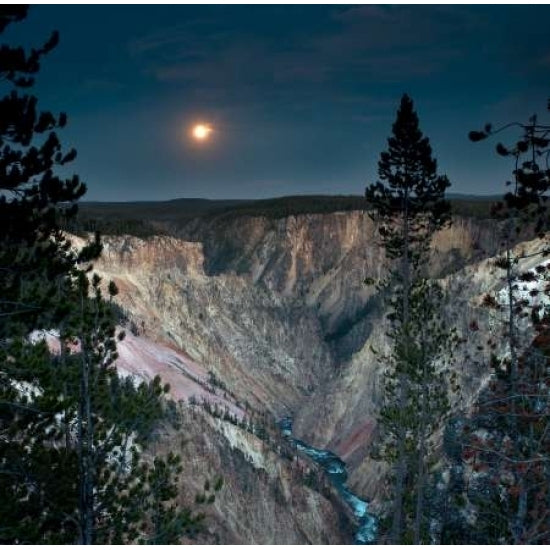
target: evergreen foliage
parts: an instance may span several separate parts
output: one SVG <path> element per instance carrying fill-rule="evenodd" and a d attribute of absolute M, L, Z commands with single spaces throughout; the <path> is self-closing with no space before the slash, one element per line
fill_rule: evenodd
<path fill-rule="evenodd" d="M 548 243 L 548 193 L 550 189 L 550 172 L 548 161 L 550 150 L 550 125 L 540 124 L 534 115 L 527 124 L 512 123 L 496 131 L 488 124 L 483 131 L 470 132 L 470 137 L 474 142 L 512 127 L 519 127 L 523 134 L 513 147 L 497 144 L 497 153 L 514 160 L 513 181 L 506 184 L 512 188 L 494 208 L 493 215 L 501 225 L 502 252 L 494 264 L 503 272 L 503 292 L 497 297 L 487 295 L 484 303 L 502 316 L 502 336 L 507 345 L 504 354 L 493 356 L 491 363 L 491 380 L 476 402 L 474 411 L 453 432 L 455 452 L 448 455 L 451 468 L 455 473 L 455 483 L 449 487 L 448 505 L 450 512 L 444 525 L 444 542 L 454 542 L 458 534 L 475 543 L 537 544 L 550 542 L 550 526 L 548 486 L 550 475 L 550 381 L 548 375 L 549 356 L 548 335 L 550 316 L 549 286 Z M 528 255 L 513 246 L 513 236 L 526 228 L 532 228 L 532 237 L 542 237 L 540 250 Z M 519 266 L 527 260 L 540 262 L 527 271 Z M 536 336 L 533 341 L 531 333 L 534 328 Z"/>
<path fill-rule="evenodd" d="M 381 153 L 378 169 L 379 181 L 366 188 L 367 205 L 373 209 L 380 224 L 380 232 L 387 255 L 391 258 L 398 258 L 415 269 L 419 263 L 426 255 L 430 240 L 426 238 L 449 221 L 450 205 L 444 198 L 444 193 L 450 185 L 448 178 L 437 174 L 437 162 L 432 156 L 432 151 L 428 138 L 423 135 L 419 127 L 419 121 L 410 97 L 403 95 L 397 117 L 392 127 L 392 135 L 388 140 L 388 150 Z"/>
<path fill-rule="evenodd" d="M 450 221 L 450 207 L 443 195 L 450 184 L 446 176 L 437 175 L 437 167 L 428 139 L 422 134 L 412 100 L 404 94 L 388 143 L 388 150 L 381 154 L 378 170 L 380 180 L 366 189 L 367 204 L 372 210 L 372 216 L 379 224 L 379 231 L 387 257 L 396 261 L 388 279 L 379 286 L 380 290 L 389 290 L 391 294 L 389 319 L 391 328 L 389 334 L 394 346 L 390 355 L 386 358 L 384 405 L 380 417 L 381 435 L 380 456 L 394 465 L 391 487 L 393 509 L 389 539 L 393 543 L 412 542 L 419 543 L 425 540 L 424 527 L 426 522 L 425 495 L 429 463 L 430 439 L 448 410 L 448 389 L 447 372 L 442 360 L 452 338 L 440 315 L 444 296 L 437 282 L 429 280 L 425 271 L 432 234 Z"/>
<path fill-rule="evenodd" d="M 54 171 L 74 159 L 75 151 L 64 152 L 54 130 L 64 126 L 68 117 L 37 110 L 37 98 L 24 91 L 32 86 L 42 58 L 57 44 L 57 32 L 43 46 L 30 52 L 4 45 L 0 49 L 0 73 L 9 89 L 0 104 L 0 543 L 120 543 L 140 540 L 148 536 L 147 515 L 153 511 L 154 537 L 173 541 L 188 528 L 194 530 L 201 521 L 188 510 L 177 511 L 170 503 L 177 491 L 173 474 L 178 471 L 177 458 L 157 459 L 149 470 L 142 454 L 156 424 L 165 416 L 163 395 L 168 390 L 158 380 L 137 385 L 119 378 L 114 367 L 117 340 L 124 336 L 115 329 L 115 311 L 111 299 L 118 291 L 113 283 L 107 284 L 108 300 L 103 297 L 100 278 L 92 272 L 91 261 L 102 252 L 99 236 L 78 252 L 61 229 L 76 213 L 76 203 L 87 190 L 77 176 L 63 180 Z M 10 23 L 22 20 L 28 11 L 26 6 L 1 6 L 0 11 L 0 33 Z"/>
<path fill-rule="evenodd" d="M 454 329 L 449 327 L 443 314 L 446 297 L 437 281 L 421 279 L 411 285 L 409 310 L 410 320 L 405 341 L 401 326 L 392 319 L 392 325 L 388 334 L 393 344 L 390 355 L 377 354 L 379 361 L 386 365 L 384 373 L 384 401 L 380 413 L 380 439 L 372 455 L 395 465 L 403 455 L 406 468 L 406 475 L 403 483 L 402 528 L 400 543 L 427 543 L 429 539 L 429 521 L 433 513 L 427 495 L 430 483 L 430 472 L 436 461 L 436 435 L 448 418 L 450 411 L 449 395 L 459 390 L 456 372 L 450 368 L 457 339 Z M 402 299 L 402 292 L 398 288 L 392 295 L 390 306 L 395 312 Z M 402 398 L 402 381 L 406 384 L 406 398 Z M 395 487 L 390 489 L 395 494 Z"/>

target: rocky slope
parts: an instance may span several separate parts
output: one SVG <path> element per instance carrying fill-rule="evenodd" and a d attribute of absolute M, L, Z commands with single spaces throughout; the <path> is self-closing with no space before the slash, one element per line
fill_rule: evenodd
<path fill-rule="evenodd" d="M 319 447 L 327 447 L 341 456 L 349 465 L 351 487 L 368 499 L 377 496 L 379 472 L 367 457 L 381 395 L 381 367 L 373 357 L 371 347 L 386 347 L 382 300 L 374 288 L 362 283 L 366 277 L 382 278 L 388 266 L 378 242 L 376 224 L 362 211 L 306 214 L 277 219 L 262 217 L 220 217 L 207 222 L 192 221 L 178 228 L 174 236 L 156 236 L 145 240 L 130 236 L 106 237 L 103 257 L 95 267 L 108 279 L 113 279 L 120 288 L 119 303 L 131 321 L 135 341 L 129 339 L 129 345 L 151 347 L 149 351 L 140 352 L 143 362 L 162 370 L 161 364 L 170 364 L 171 383 L 177 388 L 177 377 L 202 376 L 202 382 L 213 377 L 222 383 L 235 410 L 266 412 L 271 419 L 293 416 L 296 436 Z M 483 381 L 483 365 L 464 359 L 480 342 L 480 332 L 470 330 L 474 321 L 485 326 L 489 322 L 475 298 L 499 286 L 498 276 L 487 259 L 497 251 L 496 228 L 491 223 L 469 219 L 455 219 L 453 225 L 435 236 L 430 265 L 432 275 L 443 278 L 451 296 L 447 312 L 468 340 L 459 368 L 464 390 L 462 400 L 471 399 Z M 333 526 L 337 524 L 334 507 L 303 493 L 297 498 L 310 526 L 327 513 Z M 233 534 L 219 534 L 223 541 L 260 541 L 252 527 L 233 530 Z M 173 360 L 152 348 L 156 345 L 185 357 L 186 372 L 174 370 Z M 280 485 L 284 459 L 277 457 L 269 470 Z M 225 428 L 204 431 L 203 438 L 222 441 Z M 312 534 L 300 536 L 294 527 L 289 527 L 292 541 L 313 541 Z M 186 382 L 174 397 L 187 400 L 193 391 Z M 226 471 L 246 467 L 227 457 Z M 265 509 L 264 524 L 277 511 Z M 200 457 L 210 450 L 196 447 Z M 212 467 L 221 467 L 221 454 Z M 338 538 L 338 529 L 325 535 Z M 235 488 L 240 496 L 244 488 Z"/>
<path fill-rule="evenodd" d="M 240 427 L 207 414 L 199 407 L 182 407 L 181 429 L 168 429 L 160 438 L 158 448 L 152 447 L 153 453 L 175 450 L 183 457 L 182 490 L 179 499 L 180 503 L 206 514 L 206 532 L 199 534 L 198 543 L 250 544 L 350 544 L 353 530 L 349 513 L 341 504 L 329 486 L 310 487 L 304 481 L 310 466 L 289 452 L 285 454 Z M 198 506 L 194 501 L 194 495 L 204 493 L 205 483 L 210 484 L 206 496 L 215 495 L 214 503 Z M 215 493 L 212 487 L 219 477 L 224 481 L 221 489 Z"/>

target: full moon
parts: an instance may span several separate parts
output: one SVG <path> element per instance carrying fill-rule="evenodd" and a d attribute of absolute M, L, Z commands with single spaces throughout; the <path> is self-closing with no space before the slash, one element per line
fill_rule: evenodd
<path fill-rule="evenodd" d="M 212 129 L 209 125 L 205 124 L 196 124 L 192 130 L 192 134 L 195 139 L 199 141 L 203 141 L 207 139 L 211 133 Z"/>

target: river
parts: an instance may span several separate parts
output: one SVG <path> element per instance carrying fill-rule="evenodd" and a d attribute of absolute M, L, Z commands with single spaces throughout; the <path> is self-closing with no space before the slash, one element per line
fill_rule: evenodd
<path fill-rule="evenodd" d="M 292 418 L 286 417 L 279 422 L 280 429 L 284 435 L 294 442 L 297 449 L 310 457 L 324 469 L 331 481 L 342 497 L 352 510 L 354 515 L 358 521 L 359 526 L 354 538 L 357 544 L 371 544 L 375 542 L 377 531 L 377 520 L 375 516 L 368 513 L 368 503 L 350 491 L 346 484 L 348 475 L 345 462 L 332 452 L 327 450 L 317 449 L 292 436 Z"/>

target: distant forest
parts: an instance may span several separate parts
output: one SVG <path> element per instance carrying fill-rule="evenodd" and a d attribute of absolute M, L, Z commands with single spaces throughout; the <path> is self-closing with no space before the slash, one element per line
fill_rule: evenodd
<path fill-rule="evenodd" d="M 307 196 L 288 196 L 270 199 L 246 200 L 179 199 L 167 201 L 121 202 L 80 202 L 78 217 L 66 228 L 75 233 L 98 231 L 103 234 L 110 235 L 128 234 L 142 238 L 170 233 L 171 228 L 178 227 L 195 219 L 210 221 L 243 217 L 265 217 L 271 219 L 278 219 L 295 215 L 366 210 L 366 199 L 359 195 L 309 195 Z M 453 214 L 464 217 L 489 218 L 492 205 L 497 198 L 491 196 L 483 197 L 452 195 L 450 201 Z"/>

